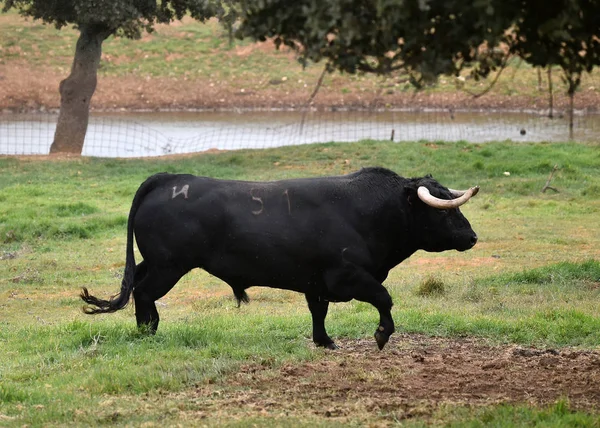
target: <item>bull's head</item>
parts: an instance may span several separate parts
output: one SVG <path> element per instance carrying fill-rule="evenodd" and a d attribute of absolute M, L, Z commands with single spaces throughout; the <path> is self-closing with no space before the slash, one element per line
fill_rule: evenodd
<path fill-rule="evenodd" d="M 469 222 L 458 208 L 478 193 L 480 187 L 476 186 L 464 191 L 459 191 L 445 188 L 429 177 L 419 180 L 417 188 L 417 195 L 421 203 L 415 204 L 415 216 L 417 239 L 421 244 L 421 248 L 427 251 L 436 252 L 454 249 L 460 251 L 464 251 L 473 247 L 478 239 Z"/>

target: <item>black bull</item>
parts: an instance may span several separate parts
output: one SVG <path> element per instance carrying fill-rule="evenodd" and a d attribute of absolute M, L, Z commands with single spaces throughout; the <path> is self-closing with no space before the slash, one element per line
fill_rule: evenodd
<path fill-rule="evenodd" d="M 199 267 L 229 284 L 238 302 L 249 300 L 245 290 L 252 286 L 266 286 L 304 293 L 312 316 L 314 341 L 319 347 L 336 348 L 334 342 L 327 334 L 324 323 L 330 302 L 357 300 L 370 303 L 380 312 L 380 322 L 374 336 L 381 350 L 395 329 L 391 313 L 392 299 L 382 284 L 390 270 L 419 249 L 435 252 L 454 249 L 461 251 L 473 248 L 478 238 L 458 208 L 477 192 L 477 187 L 464 191 L 449 190 L 430 177 L 406 179 L 384 168 L 369 168 L 344 176 L 286 180 L 270 182 L 227 181 L 189 175 L 159 174 L 150 177 L 139 188 L 134 198 L 128 220 L 125 270 L 120 293 L 107 300 L 96 299 L 84 288 L 80 297 L 89 305 L 83 309 L 89 314 L 113 312 L 125 307 L 133 292 L 137 324 L 156 331 L 160 319 L 154 302 L 165 295 L 191 269 Z M 134 258 L 134 233 L 143 261 L 136 266 Z"/>

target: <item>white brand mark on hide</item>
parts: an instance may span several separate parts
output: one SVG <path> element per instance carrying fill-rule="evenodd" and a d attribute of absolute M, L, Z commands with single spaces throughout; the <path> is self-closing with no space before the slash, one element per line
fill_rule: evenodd
<path fill-rule="evenodd" d="M 188 193 L 189 185 L 185 184 L 180 191 L 177 191 L 177 186 L 174 186 L 173 188 L 172 199 L 176 198 L 178 195 L 182 194 L 184 195 L 184 199 L 188 199 Z"/>
<path fill-rule="evenodd" d="M 291 216 L 291 206 L 289 194 L 288 190 L 287 189 L 283 192 L 283 196 L 284 194 L 287 200 L 288 212 Z"/>
<path fill-rule="evenodd" d="M 255 215 L 259 215 L 263 212 L 264 208 L 264 204 L 261 197 L 254 196 L 253 192 L 254 194 L 255 189 L 251 189 L 251 196 L 253 201 L 256 201 L 260 203 L 261 204 L 261 208 L 258 210 L 254 210 L 251 212 Z"/>

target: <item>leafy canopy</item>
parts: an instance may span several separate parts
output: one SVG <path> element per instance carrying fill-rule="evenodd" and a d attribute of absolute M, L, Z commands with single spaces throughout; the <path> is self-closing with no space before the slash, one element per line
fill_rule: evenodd
<path fill-rule="evenodd" d="M 503 37 L 503 30 L 510 25 L 510 18 L 505 13 L 499 14 L 493 0 L 316 0 L 263 0 L 242 2 L 243 23 L 239 31 L 241 37 L 249 36 L 261 40 L 273 37 L 277 45 L 284 44 L 298 50 L 303 61 L 319 61 L 326 58 L 330 67 L 352 73 L 359 71 L 385 73 L 399 69 L 405 69 L 422 80 L 427 80 L 440 74 L 458 74 L 464 65 L 477 62 L 478 66 L 474 73 L 478 76 L 483 76 L 500 63 L 501 57 L 490 48 L 498 45 Z"/>
<path fill-rule="evenodd" d="M 573 92 L 580 83 L 581 74 L 585 71 L 591 72 L 594 67 L 600 65 L 600 0 L 556 0 L 552 1 L 530 0 L 524 3 L 514 27 L 514 35 L 508 42 L 512 53 L 518 55 L 534 66 L 559 65 L 565 73 L 565 79 L 569 84 L 569 93 Z"/>
<path fill-rule="evenodd" d="M 59 29 L 69 24 L 73 24 L 76 28 L 97 28 L 112 34 L 133 38 L 139 38 L 143 30 L 152 31 L 154 23 L 167 23 L 180 18 L 187 14 L 198 20 L 203 21 L 212 17 L 226 17 L 226 11 L 223 6 L 224 2 L 216 0 L 4 0 L 3 12 L 13 8 L 17 9 L 19 13 L 54 25 Z"/>
<path fill-rule="evenodd" d="M 79 28 L 87 27 L 132 38 L 139 37 L 142 30 L 151 31 L 155 23 L 168 23 L 187 14 L 200 21 L 216 16 L 228 27 L 239 16 L 242 22 L 236 34 L 241 38 L 249 37 L 259 40 L 273 39 L 277 46 L 286 45 L 296 50 L 302 63 L 326 61 L 329 70 L 336 69 L 347 72 L 371 72 L 383 74 L 398 70 L 407 71 L 416 86 L 435 79 L 440 74 L 457 75 L 467 66 L 475 78 L 486 77 L 491 71 L 504 64 L 508 55 L 517 55 L 535 66 L 559 65 L 562 69 L 574 92 L 582 72 L 590 71 L 600 63 L 600 0 L 271 0 L 4 0 L 3 11 L 16 7 L 21 14 L 54 24 L 58 29 L 70 23 Z"/>
<path fill-rule="evenodd" d="M 599 64 L 600 0 L 337 0 L 243 0 L 239 2 L 242 23 L 237 35 L 262 40 L 272 38 L 278 46 L 287 45 L 299 51 L 301 62 L 326 60 L 329 68 L 354 73 L 359 71 L 381 73 L 402 69 L 411 75 L 416 85 L 442 74 L 456 75 L 468 65 L 474 78 L 484 77 L 504 63 L 509 54 L 516 54 L 535 66 L 559 65 L 565 72 L 580 73 Z"/>

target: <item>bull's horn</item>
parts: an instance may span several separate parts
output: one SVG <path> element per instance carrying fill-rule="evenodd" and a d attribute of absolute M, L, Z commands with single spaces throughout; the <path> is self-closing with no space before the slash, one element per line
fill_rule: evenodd
<path fill-rule="evenodd" d="M 479 190 L 479 186 L 472 187 L 466 191 L 450 191 L 455 195 L 459 197 L 451 200 L 445 200 L 432 196 L 427 188 L 423 186 L 420 186 L 417 193 L 419 197 L 423 202 L 432 207 L 442 209 L 451 209 L 456 208 L 466 203 L 469 199 L 477 194 Z"/>
<path fill-rule="evenodd" d="M 459 190 L 451 189 L 449 188 L 450 193 L 456 198 L 461 196 L 465 194 L 466 192 L 466 190 Z"/>

